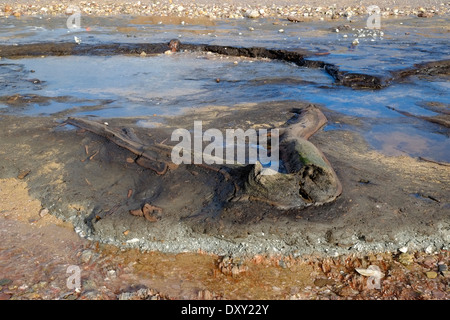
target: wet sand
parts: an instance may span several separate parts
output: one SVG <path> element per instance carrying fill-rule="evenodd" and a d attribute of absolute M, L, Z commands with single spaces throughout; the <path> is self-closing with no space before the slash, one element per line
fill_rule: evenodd
<path fill-rule="evenodd" d="M 4 284 L 0 289 L 1 298 L 9 299 L 289 299 L 448 299 L 447 283 L 448 273 L 439 273 L 439 264 L 449 265 L 447 221 L 448 203 L 445 186 L 449 184 L 449 168 L 407 157 L 388 157 L 369 150 L 361 138 L 347 131 L 320 132 L 312 139 L 329 158 L 342 181 L 345 193 L 332 205 L 304 210 L 282 212 L 264 204 L 251 202 L 226 206 L 219 220 L 195 212 L 196 206 L 212 209 L 207 203 L 192 202 L 192 193 L 186 193 L 185 184 L 173 184 L 187 178 L 201 200 L 220 177 L 200 168 L 179 168 L 174 172 L 162 177 L 127 163 L 128 153 L 91 134 L 72 131 L 54 131 L 58 123 L 46 118 L 2 118 L 3 135 L 0 157 L 3 164 L 0 183 L 2 248 L 0 252 L 0 270 Z M 159 198 L 151 197 L 152 202 L 164 208 L 164 219 L 153 223 L 129 214 L 127 208 L 138 207 L 156 184 L 161 189 Z M 366 268 L 370 265 L 378 265 L 385 274 L 380 291 L 367 288 L 367 278 L 357 273 L 355 268 Z M 303 252 L 274 251 L 263 246 L 259 252 L 242 251 L 242 245 L 250 250 L 252 234 L 259 244 L 281 237 L 284 246 L 291 246 Z M 82 276 L 82 290 L 76 293 L 66 287 L 68 265 L 80 266 Z M 176 253 L 162 253 L 141 245 L 141 250 L 128 248 L 127 241 L 150 233 L 155 241 L 157 251 L 180 251 Z M 185 244 L 185 249 L 171 245 L 170 239 L 162 240 L 162 234 L 172 235 L 181 223 L 191 227 L 191 232 L 175 242 Z M 83 239 L 75 233 L 69 221 L 80 231 L 79 216 L 84 221 L 91 216 L 94 233 Z M 201 112 L 213 127 L 218 125 L 217 115 L 224 115 L 224 109 L 212 108 Z M 224 243 L 216 240 L 224 235 L 230 243 L 242 244 L 226 253 L 213 253 Z M 238 126 L 252 111 L 251 106 L 241 107 L 232 117 Z M 344 124 L 355 120 L 323 109 L 330 121 Z M 187 115 L 166 120 L 169 128 L 193 120 Z M 101 243 L 111 236 L 119 240 L 118 247 Z M 202 237 L 214 245 L 194 248 Z M 274 125 L 259 117 L 253 125 Z M 125 124 L 124 120 L 110 119 L 110 126 Z M 180 219 L 179 213 L 193 215 L 188 219 Z M 160 137 L 166 132 L 155 130 L 153 134 Z M 100 151 L 92 160 L 86 159 L 96 153 Z M 166 188 L 172 189 L 170 194 L 164 193 Z M 159 236 L 155 228 L 163 228 Z M 278 106 L 272 105 L 275 114 Z M 124 205 L 116 206 L 118 200 Z"/>
<path fill-rule="evenodd" d="M 320 132 L 311 139 L 326 154 L 343 183 L 344 193 L 334 204 L 300 211 L 279 211 L 266 204 L 254 202 L 224 204 L 219 201 L 230 191 L 222 176 L 200 168 L 185 167 L 161 177 L 127 162 L 130 154 L 92 134 L 58 129 L 60 119 L 1 116 L 0 176 L 1 211 L 0 224 L 2 243 L 0 253 L 0 299 L 115 299 L 119 298 L 182 299 L 448 299 L 448 273 L 439 273 L 439 265 L 450 265 L 448 224 L 450 175 L 449 167 L 405 156 L 389 157 L 370 149 L 358 133 L 342 130 Z M 212 2 L 199 0 L 195 4 L 179 1 L 189 10 L 182 10 L 165 2 L 166 7 L 144 8 L 145 0 L 139 5 L 119 5 L 122 1 L 97 1 L 97 5 L 78 2 L 84 14 L 109 14 L 204 16 L 212 18 L 230 18 L 229 7 L 236 9 L 235 18 L 246 17 L 247 5 L 260 9 L 264 3 L 259 1 L 230 1 L 229 5 L 207 6 L 197 10 L 199 4 Z M 210 118 L 209 126 L 219 128 L 225 123 L 270 127 L 286 120 L 286 106 L 276 103 L 260 106 L 272 110 L 272 117 L 252 117 L 253 123 L 243 123 L 258 105 L 225 110 L 215 107 L 203 111 L 204 119 Z M 2 1 L 0 15 L 64 14 L 69 2 L 40 2 L 32 9 L 29 1 Z M 446 12 L 448 4 L 441 9 L 440 3 L 403 1 L 395 7 L 391 2 L 375 2 L 389 15 L 418 15 L 422 6 L 431 14 Z M 164 208 L 164 218 L 154 224 L 130 215 L 129 210 L 138 208 L 145 200 Z M 366 279 L 354 270 L 359 267 L 365 268 L 372 264 L 378 266 L 387 274 L 381 291 L 368 290 Z M 261 16 L 288 16 L 294 11 L 300 16 L 311 11 L 291 1 L 280 1 L 281 11 L 268 2 Z M 339 8 L 326 14 L 333 2 L 310 1 L 311 6 L 328 6 L 312 18 L 347 18 L 350 2 L 339 2 Z M 173 128 L 192 124 L 193 114 L 166 120 L 166 127 L 151 132 L 161 142 Z M 80 265 L 82 272 L 82 290 L 78 293 L 66 287 L 68 265 Z M 341 126 L 358 120 L 323 108 L 330 122 Z M 102 119 L 114 126 L 133 126 L 133 119 Z M 365 8 L 350 10 L 356 14 L 367 14 Z M 186 180 L 195 194 L 186 190 Z M 141 237 L 150 241 L 134 242 Z M 400 253 L 406 247 L 408 251 L 405 256 Z M 4 10 L 8 2 L 11 10 Z"/>

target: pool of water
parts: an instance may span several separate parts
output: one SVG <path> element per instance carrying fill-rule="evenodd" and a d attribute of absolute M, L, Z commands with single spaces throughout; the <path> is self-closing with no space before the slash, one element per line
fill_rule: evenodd
<path fill-rule="evenodd" d="M 438 114 L 423 107 L 427 102 L 439 103 L 448 109 L 450 104 L 448 76 L 428 78 L 412 77 L 380 90 L 357 90 L 335 85 L 332 78 L 320 69 L 302 68 L 286 62 L 232 58 L 203 53 L 179 53 L 174 55 L 140 56 L 72 56 L 0 60 L 0 108 L 0 112 L 34 116 L 55 116 L 63 118 L 69 116 L 130 117 L 153 117 L 157 115 L 176 115 L 188 109 L 214 105 L 224 106 L 280 100 L 320 103 L 329 109 L 360 118 L 366 125 L 362 133 L 372 146 L 390 155 L 407 154 L 414 156 L 425 156 L 441 161 L 450 161 L 449 129 L 416 118 L 406 117 L 391 108 L 422 116 L 434 116 Z M 450 58 L 449 18 L 445 17 L 429 19 L 407 18 L 383 20 L 382 32 L 361 31 L 365 24 L 363 19 L 351 23 L 349 29 L 336 32 L 337 27 L 348 21 L 328 22 L 321 21 L 295 24 L 277 19 L 241 20 L 231 21 L 187 20 L 147 17 L 120 17 L 108 18 L 82 17 L 82 28 L 76 31 L 68 30 L 64 17 L 29 17 L 20 19 L 3 17 L 0 24 L 0 44 L 16 44 L 55 41 L 74 41 L 75 36 L 84 43 L 137 42 L 164 42 L 178 37 L 182 42 L 240 46 L 259 46 L 292 50 L 299 48 L 330 54 L 310 57 L 339 65 L 342 70 L 386 76 L 391 71 L 412 66 L 417 63 Z M 18 105 L 13 101 L 18 94 L 28 102 Z M 331 122 L 327 130 L 340 129 Z M 357 46 L 351 44 L 356 38 L 360 41 Z"/>

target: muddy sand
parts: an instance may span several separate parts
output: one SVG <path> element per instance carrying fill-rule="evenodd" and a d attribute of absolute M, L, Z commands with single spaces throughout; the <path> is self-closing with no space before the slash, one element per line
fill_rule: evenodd
<path fill-rule="evenodd" d="M 145 298 L 170 296 L 174 298 L 330 298 L 369 297 L 364 278 L 355 273 L 355 265 L 367 265 L 372 255 L 375 262 L 390 261 L 386 269 L 406 267 L 398 260 L 400 250 L 412 252 L 411 263 L 425 259 L 432 259 L 448 265 L 449 224 L 448 215 L 450 211 L 448 193 L 450 167 L 405 156 L 389 157 L 370 149 L 362 138 L 356 133 L 343 130 L 319 131 L 310 140 L 322 150 L 333 166 L 343 186 L 343 194 L 333 203 L 301 210 L 281 210 L 261 201 L 228 201 L 234 185 L 221 174 L 196 165 L 182 165 L 161 176 L 132 162 L 134 155 L 102 137 L 61 125 L 61 119 L 6 116 L 2 117 L 1 161 L 2 193 L 10 194 L 8 200 L 3 202 L 2 232 L 6 234 L 2 255 L 10 258 L 14 268 L 3 258 L 3 268 L 13 274 L 30 267 L 29 262 L 14 262 L 18 252 L 26 252 L 38 261 L 49 259 L 45 266 L 33 273 L 38 279 L 46 268 L 56 268 L 59 281 L 66 276 L 63 268 L 71 264 L 82 265 L 81 256 L 85 250 L 97 252 L 97 262 L 88 268 L 90 258 L 83 263 L 98 281 L 107 281 L 109 289 L 102 293 L 97 288 L 77 293 L 74 298 L 118 298 L 120 293 L 138 290 L 123 285 L 142 281 L 155 291 L 140 294 Z M 259 105 L 239 105 L 234 108 L 212 107 L 200 110 L 205 128 L 268 128 L 277 126 L 289 119 L 292 107 L 303 107 L 306 103 L 281 101 Z M 191 126 L 198 114 L 188 113 L 182 116 L 157 120 L 158 128 L 142 128 L 135 125 L 136 119 L 96 119 L 113 127 L 132 127 L 143 141 L 164 141 L 175 128 Z M 21 290 L 10 285 L 4 294 L 18 298 L 61 298 L 74 296 L 61 290 L 60 282 L 52 292 L 48 282 L 41 289 Z M 254 280 L 263 274 L 253 271 L 251 276 L 242 276 L 262 265 L 276 271 L 277 277 L 267 279 L 266 286 L 284 283 L 281 291 L 253 289 L 245 294 L 239 290 L 254 286 Z M 205 272 L 198 276 L 186 275 L 196 283 L 183 291 L 179 285 L 181 275 L 165 275 L 186 266 L 184 260 L 200 259 L 196 268 Z M 342 293 L 344 279 L 315 286 L 313 281 L 342 276 L 341 268 L 345 257 L 352 257 L 352 276 L 346 277 L 354 291 Z M 145 202 L 163 209 L 156 220 L 151 221 L 130 214 L 130 210 L 140 209 Z M 448 296 L 445 277 L 441 275 L 433 281 L 437 294 L 422 295 L 413 290 L 412 298 L 440 298 Z M 319 106 L 330 122 L 340 124 L 355 123 L 357 119 L 339 114 Z M 214 285 L 218 277 L 232 279 L 241 276 L 234 291 Z M 139 278 L 139 262 L 143 259 L 150 260 L 152 280 Z M 24 244 L 34 241 L 36 233 L 43 239 L 32 246 L 44 246 L 31 254 Z M 245 169 L 229 170 L 232 178 L 241 178 Z M 377 291 L 377 298 L 390 298 L 408 293 L 401 291 L 392 296 Z M 111 267 L 125 262 L 129 263 L 127 273 Z M 426 270 L 420 264 L 417 272 L 423 276 L 434 268 L 433 262 Z M 160 281 L 167 276 L 174 288 L 165 287 Z M 168 260 L 170 267 L 161 275 L 160 266 Z M 294 286 L 283 277 L 293 277 L 301 284 Z M 332 266 L 323 268 L 323 260 Z M 73 228 L 79 236 L 90 241 L 75 237 Z M 60 252 L 56 255 L 49 256 L 49 252 Z M 104 265 L 105 260 L 116 262 Z M 116 278 L 116 273 L 127 275 Z"/>
<path fill-rule="evenodd" d="M 233 199 L 234 181 L 242 181 L 249 168 L 227 168 L 228 175 L 199 166 L 184 165 L 160 175 L 135 163 L 133 154 L 97 135 L 63 124 L 65 114 L 39 118 L 2 114 L 0 120 L 0 229 L 2 240 L 0 255 L 0 299 L 7 299 L 371 299 L 449 299 L 448 275 L 450 234 L 449 215 L 450 166 L 407 156 L 392 157 L 372 149 L 357 132 L 344 130 L 348 123 L 362 131 L 366 128 L 357 118 L 341 114 L 318 105 L 331 124 L 342 129 L 318 131 L 310 139 L 327 157 L 342 184 L 343 194 L 333 203 L 301 209 L 281 210 L 264 201 Z M 248 104 L 231 107 L 212 106 L 200 110 L 205 128 L 272 128 L 284 123 L 292 116 L 291 109 L 305 107 L 307 103 L 300 101 L 275 101 L 259 104 Z M 175 128 L 191 128 L 199 114 L 186 113 L 177 117 L 157 116 L 153 119 L 94 119 L 113 128 L 131 128 L 143 142 L 167 141 Z M 0 14 L 22 16 L 47 8 L 46 14 L 65 14 L 66 3 L 49 8 L 50 2 L 38 2 L 37 9 L 27 6 L 27 1 L 2 1 Z M 395 7 L 380 1 L 387 15 L 419 14 L 422 6 L 430 13 L 445 12 L 448 4 L 405 1 Z M 110 14 L 169 14 L 179 15 L 178 7 L 149 9 L 133 5 L 127 7 L 112 6 Z M 355 268 L 366 268 L 370 265 L 377 265 L 384 273 L 381 290 L 368 289 L 366 278 L 358 273 Z M 77 292 L 67 288 L 67 268 L 71 265 L 81 266 L 82 290 Z M 153 221 L 129 213 L 142 208 L 146 203 L 161 209 Z M 281 11 L 267 9 L 267 15 L 289 15 L 295 3 L 286 0 Z M 26 108 L 29 97 L 22 98 L 13 97 L 11 107 Z M 227 12 L 207 12 L 202 15 L 230 18 Z M 263 2 L 231 1 L 230 5 L 237 6 L 241 3 L 260 6 Z M 81 6 L 95 7 L 86 11 L 101 14 L 94 5 L 80 2 Z M 345 18 L 345 6 L 354 4 L 338 2 L 344 9 L 337 14 Z M 136 120 L 143 120 L 148 127 L 136 126 Z M 325 11 L 316 17 L 332 18 Z M 101 5 L 118 1 L 96 1 Z M 328 4 L 310 1 L 311 6 Z M 245 16 L 246 11 L 239 10 L 239 15 Z"/>

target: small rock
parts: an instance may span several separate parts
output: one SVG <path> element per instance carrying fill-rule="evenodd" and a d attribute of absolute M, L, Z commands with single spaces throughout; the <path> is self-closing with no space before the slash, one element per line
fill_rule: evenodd
<path fill-rule="evenodd" d="M 39 215 L 41 218 L 45 216 L 49 213 L 49 210 L 47 208 L 43 208 L 39 213 Z"/>
<path fill-rule="evenodd" d="M 16 177 L 21 180 L 25 178 L 31 171 L 32 170 L 25 170 L 21 172 L 20 172 L 18 176 Z"/>
<path fill-rule="evenodd" d="M 351 297 L 355 296 L 359 294 L 359 291 L 357 290 L 352 289 L 350 286 L 345 286 L 340 290 L 339 295 L 345 297 Z"/>
<path fill-rule="evenodd" d="M 413 261 L 414 257 L 412 254 L 405 253 L 401 253 L 399 257 L 399 262 L 404 265 L 406 266 L 412 264 L 414 260 Z"/>
<path fill-rule="evenodd" d="M 91 250 L 84 250 L 81 255 L 81 261 L 84 263 L 89 263 L 89 262 L 93 256 L 93 251 Z"/>
<path fill-rule="evenodd" d="M 428 271 L 430 272 L 426 272 L 426 274 L 429 279 L 433 279 L 437 277 L 437 273 L 433 271 Z"/>
<path fill-rule="evenodd" d="M 246 17 L 254 19 L 259 17 L 260 15 L 260 13 L 256 10 L 247 10 L 246 13 Z"/>
<path fill-rule="evenodd" d="M 431 13 L 424 12 L 420 12 L 417 16 L 421 18 L 429 18 L 433 17 L 433 14 Z"/>
<path fill-rule="evenodd" d="M 13 281 L 11 279 L 3 278 L 4 279 L 0 279 L 0 286 L 5 286 L 11 284 Z"/>
<path fill-rule="evenodd" d="M 426 256 L 423 262 L 423 263 L 426 267 L 431 269 L 435 267 L 436 265 L 436 259 L 432 256 L 428 256 L 427 258 Z"/>
<path fill-rule="evenodd" d="M 403 253 L 406 253 L 408 251 L 408 247 L 406 246 L 399 248 L 399 251 Z"/>
<path fill-rule="evenodd" d="M 117 278 L 116 277 L 116 271 L 114 270 L 110 270 L 107 272 L 107 276 L 111 279 Z"/>
<path fill-rule="evenodd" d="M 438 267 L 438 271 L 441 273 L 443 273 L 448 270 L 448 269 L 447 265 L 443 264 L 439 264 Z"/>
<path fill-rule="evenodd" d="M 426 253 L 428 254 L 432 254 L 434 250 L 434 249 L 433 245 L 429 245 L 425 250 Z"/>
<path fill-rule="evenodd" d="M 29 288 L 28 285 L 24 284 L 22 285 L 18 288 L 18 289 L 23 291 Z"/>
<path fill-rule="evenodd" d="M 280 33 L 284 33 L 284 29 L 279 29 L 278 32 Z"/>
<path fill-rule="evenodd" d="M 140 54 L 140 56 L 146 56 L 147 55 L 143 50 Z"/>
<path fill-rule="evenodd" d="M 314 285 L 318 287 L 323 287 L 327 285 L 333 285 L 335 281 L 331 279 L 317 279 L 314 281 Z"/>
<path fill-rule="evenodd" d="M 300 17 L 293 16 L 289 16 L 287 17 L 288 21 L 290 21 L 296 23 L 301 22 L 305 22 L 303 21 L 305 20 Z"/>

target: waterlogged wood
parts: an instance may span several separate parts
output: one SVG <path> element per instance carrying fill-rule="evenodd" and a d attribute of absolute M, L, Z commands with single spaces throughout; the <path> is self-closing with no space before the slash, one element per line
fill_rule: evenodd
<path fill-rule="evenodd" d="M 312 205 L 321 205 L 335 200 L 342 192 L 342 186 L 335 172 L 329 162 L 320 150 L 313 144 L 306 139 L 320 129 L 326 122 L 326 118 L 316 106 L 311 105 L 304 109 L 293 109 L 294 116 L 288 123 L 288 127 L 282 130 L 280 145 L 280 156 L 288 173 L 272 172 L 267 171 L 271 169 L 264 169 L 259 162 L 255 164 L 249 174 L 245 189 L 246 193 L 252 197 L 267 199 L 271 203 L 282 209 L 301 208 Z"/>
<path fill-rule="evenodd" d="M 102 124 L 97 122 L 79 118 L 73 118 L 71 117 L 66 120 L 66 123 L 73 125 L 91 132 L 104 137 L 119 146 L 130 151 L 138 156 L 135 162 L 141 166 L 152 170 L 160 175 L 165 174 L 170 166 L 173 168 L 174 164 L 170 162 L 170 159 L 165 159 L 160 155 L 167 155 L 167 151 L 159 147 L 145 145 L 139 140 L 135 134 L 126 129 L 120 131 L 109 128 L 106 124 Z"/>
<path fill-rule="evenodd" d="M 312 205 L 319 205 L 333 201 L 342 193 L 342 186 L 331 165 L 321 151 L 313 144 L 307 140 L 316 132 L 326 124 L 327 120 L 321 111 L 312 104 L 305 108 L 292 110 L 293 116 L 280 131 L 280 156 L 288 173 L 282 173 L 263 168 L 259 162 L 254 164 L 244 184 L 245 188 L 239 195 L 241 199 L 262 201 L 283 209 L 294 208 L 301 208 Z M 80 118 L 68 118 L 66 122 L 104 137 L 118 145 L 132 152 L 138 156 L 135 162 L 139 165 L 153 170 L 160 175 L 167 172 L 168 168 L 176 168 L 169 158 L 172 150 L 171 146 L 156 143 L 152 146 L 144 145 L 131 129 L 113 129 L 104 124 Z M 229 173 L 219 168 L 203 164 L 194 164 L 222 173 L 226 180 L 232 180 L 235 187 L 234 195 L 241 190 Z"/>

